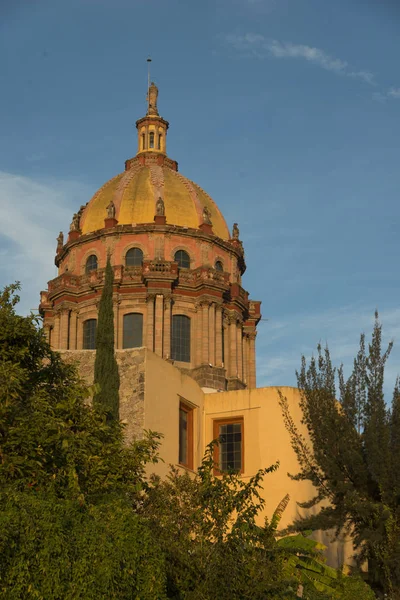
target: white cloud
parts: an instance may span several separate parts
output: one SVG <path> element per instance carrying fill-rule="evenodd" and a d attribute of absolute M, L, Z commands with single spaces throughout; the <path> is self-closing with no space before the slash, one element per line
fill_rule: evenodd
<path fill-rule="evenodd" d="M 388 93 L 388 96 L 398 99 L 400 99 L 400 88 L 391 88 Z"/>
<path fill-rule="evenodd" d="M 400 88 L 392 88 L 385 92 L 376 92 L 372 94 L 373 99 L 381 103 L 384 103 L 391 99 L 400 99 Z"/>
<path fill-rule="evenodd" d="M 269 56 L 279 59 L 302 59 L 312 63 L 326 70 L 349 77 L 359 79 L 370 85 L 375 85 L 374 76 L 370 71 L 365 70 L 355 71 L 351 69 L 347 61 L 333 57 L 321 49 L 307 45 L 301 44 L 294 44 L 290 42 L 283 42 L 276 40 L 267 38 L 260 34 L 251 33 L 247 33 L 243 35 L 229 34 L 223 37 L 226 43 L 242 53 L 246 55 L 252 55 L 261 58 Z"/>
<path fill-rule="evenodd" d="M 318 65 L 327 70 L 336 72 L 337 73 L 344 73 L 348 66 L 348 62 L 337 59 L 330 56 L 323 51 L 317 48 L 304 45 L 297 45 L 290 43 L 282 43 L 276 40 L 273 40 L 266 43 L 266 47 L 273 56 L 277 58 L 301 58 Z"/>
<path fill-rule="evenodd" d="M 38 306 L 40 290 L 46 288 L 48 280 L 56 275 L 54 261 L 56 238 L 61 229 L 66 235 L 73 212 L 90 197 L 88 188 L 84 185 L 76 182 L 60 181 L 39 181 L 29 178 L 0 171 L 0 204 L 2 208 L 0 223 L 1 252 L 2 256 L 0 267 L 0 287 L 17 280 L 22 282 L 21 303 L 18 310 L 25 313 Z"/>

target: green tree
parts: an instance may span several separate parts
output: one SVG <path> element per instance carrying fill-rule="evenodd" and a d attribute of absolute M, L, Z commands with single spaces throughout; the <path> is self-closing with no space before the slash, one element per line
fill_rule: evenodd
<path fill-rule="evenodd" d="M 254 520 L 264 504 L 260 491 L 262 479 L 265 473 L 276 469 L 277 465 L 258 473 L 246 483 L 235 473 L 227 473 L 219 477 L 214 476 L 213 448 L 210 444 L 196 476 L 185 474 L 173 467 L 167 480 L 154 479 L 143 508 L 144 515 L 148 520 L 154 536 L 160 543 L 166 558 L 168 598 L 183 600 L 218 599 L 236 600 L 274 598 L 296 598 L 296 580 L 291 577 L 283 578 L 283 560 L 285 551 L 280 551 L 276 544 L 272 527 L 258 527 Z"/>
<path fill-rule="evenodd" d="M 367 600 L 374 598 L 371 590 L 362 581 L 340 575 L 337 571 L 326 566 L 318 544 L 302 535 L 277 540 L 277 528 L 281 515 L 289 500 L 288 496 L 283 499 L 270 520 L 260 525 L 260 512 L 266 504 L 261 493 L 264 476 L 276 469 L 278 465 L 260 471 L 246 482 L 235 472 L 225 473 L 220 476 L 214 475 L 213 447 L 212 443 L 207 450 L 197 474 L 191 476 L 172 467 L 167 480 L 154 479 L 144 503 L 142 510 L 165 556 L 168 598 L 179 600 L 246 600 L 272 600 L 297 598 L 300 584 L 303 589 L 303 600 L 359 600 L 360 596 Z"/>
<path fill-rule="evenodd" d="M 346 380 L 341 366 L 338 371 L 333 367 L 328 348 L 323 351 L 319 345 L 317 357 L 313 357 L 308 366 L 304 357 L 297 378 L 301 396 L 300 404 L 309 440 L 300 433 L 290 414 L 286 398 L 280 393 L 280 401 L 284 417 L 300 466 L 300 472 L 293 477 L 298 480 L 310 480 L 316 488 L 315 497 L 302 504 L 303 508 L 320 507 L 313 515 L 297 520 L 293 525 L 292 530 L 316 529 L 346 531 L 352 538 L 359 564 L 368 561 L 368 581 L 378 594 L 387 594 L 392 598 L 400 598 L 400 443 L 399 384 L 396 384 L 391 411 L 387 409 L 384 398 L 384 369 L 393 343 L 382 353 L 382 329 L 376 313 L 372 340 L 366 352 L 365 335 L 361 335 L 360 346 L 350 377 Z M 330 502 L 323 507 L 318 506 L 324 499 Z"/>
<path fill-rule="evenodd" d="M 110 256 L 108 253 L 105 274 L 105 279 L 100 302 L 97 328 L 96 335 L 96 354 L 94 370 L 94 382 L 98 389 L 94 396 L 94 403 L 100 405 L 105 409 L 108 420 L 119 420 L 119 387 L 120 383 L 119 376 L 118 367 L 115 356 L 114 345 L 114 330 L 113 293 L 113 271 L 110 260 Z"/>
<path fill-rule="evenodd" d="M 124 445 L 122 428 L 118 422 L 111 427 L 105 422 L 104 411 L 92 408 L 87 402 L 88 391 L 79 379 L 74 368 L 62 362 L 59 355 L 51 351 L 34 317 L 21 317 L 15 313 L 18 285 L 6 287 L 0 297 L 0 596 L 8 600 L 31 599 L 54 600 L 58 599 L 137 598 L 152 600 L 165 598 L 164 565 L 162 553 L 147 524 L 138 514 L 137 507 L 146 488 L 144 473 L 146 464 L 157 459 L 157 437 L 150 434 L 129 448 Z"/>
<path fill-rule="evenodd" d="M 326 595 L 330 588 L 337 592 L 337 587 L 330 582 L 326 568 L 321 571 L 320 558 L 309 551 L 309 542 L 296 543 L 276 542 L 276 528 L 287 499 L 279 505 L 270 523 L 261 527 L 255 522 L 264 502 L 260 493 L 263 476 L 277 466 L 259 472 L 246 483 L 235 472 L 216 477 L 213 471 L 212 447 L 208 450 L 197 475 L 181 477 L 175 469 L 167 481 L 147 480 L 145 470 L 157 458 L 158 436 L 150 432 L 131 446 L 124 445 L 122 425 L 118 422 L 107 423 L 104 408 L 88 404 L 88 390 L 78 377 L 75 368 L 66 364 L 49 347 L 34 317 L 20 317 L 15 312 L 17 285 L 5 289 L 0 298 L 0 596 L 6 600 L 77 600 L 94 600 L 98 598 L 147 600 L 228 598 L 232 600 L 295 598 L 299 582 L 304 584 L 304 600 L 335 598 L 356 600 L 357 596 Z M 300 578 L 301 569 L 308 577 Z"/>

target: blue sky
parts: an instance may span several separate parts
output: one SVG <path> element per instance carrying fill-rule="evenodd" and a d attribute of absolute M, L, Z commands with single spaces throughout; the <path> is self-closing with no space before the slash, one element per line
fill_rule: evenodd
<path fill-rule="evenodd" d="M 60 229 L 67 231 L 72 215 L 105 181 L 123 170 L 123 160 L 136 154 L 135 120 L 145 113 L 147 54 L 153 56 L 152 77 L 160 87 L 159 112 L 170 121 L 168 154 L 179 162 L 180 171 L 206 189 L 218 204 L 230 225 L 237 220 L 245 247 L 248 269 L 242 282 L 253 298 L 262 300 L 263 319 L 258 334 L 258 385 L 295 385 L 295 369 L 299 367 L 301 354 L 310 355 L 318 342 L 328 343 L 335 361 L 351 366 L 361 331 L 371 332 L 374 309 L 379 308 L 386 338 L 394 337 L 395 344 L 388 370 L 389 388 L 400 370 L 399 227 L 400 74 L 398 69 L 400 12 L 394 1 L 335 0 L 68 0 L 2 0 L 0 7 L 0 257 L 0 285 L 19 279 L 23 286 L 21 312 L 37 307 L 40 291 L 54 275 L 55 239 Z"/>

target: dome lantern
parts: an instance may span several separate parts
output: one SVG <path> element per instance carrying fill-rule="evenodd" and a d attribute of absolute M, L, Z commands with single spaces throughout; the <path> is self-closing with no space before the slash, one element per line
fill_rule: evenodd
<path fill-rule="evenodd" d="M 149 86 L 148 90 L 147 101 L 148 106 L 146 116 L 140 119 L 135 123 L 138 131 L 138 154 L 147 153 L 156 153 L 166 155 L 166 137 L 169 123 L 159 115 L 157 106 L 158 96 L 158 89 L 153 81 Z"/>

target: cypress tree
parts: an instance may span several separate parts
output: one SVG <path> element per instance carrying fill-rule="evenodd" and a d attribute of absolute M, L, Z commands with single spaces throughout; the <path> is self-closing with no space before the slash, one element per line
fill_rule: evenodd
<path fill-rule="evenodd" d="M 110 255 L 108 255 L 105 273 L 105 280 L 99 307 L 98 322 L 96 336 L 96 354 L 94 370 L 94 383 L 98 385 L 99 390 L 94 397 L 94 404 L 103 408 L 106 412 L 108 420 L 119 420 L 119 387 L 120 383 L 119 376 L 118 367 L 115 356 L 114 347 L 114 322 L 113 303 L 112 299 L 113 293 L 113 282 L 114 278 L 110 260 Z"/>
<path fill-rule="evenodd" d="M 382 329 L 376 313 L 372 339 L 366 350 L 365 335 L 361 335 L 360 348 L 354 362 L 353 373 L 345 380 L 342 366 L 337 372 L 332 364 L 329 350 L 318 348 L 318 356 L 312 358 L 309 364 L 302 358 L 301 370 L 297 375 L 301 397 L 300 404 L 303 414 L 303 421 L 308 431 L 308 440 L 301 434 L 290 414 L 286 398 L 280 393 L 280 401 L 286 426 L 300 465 L 300 472 L 292 477 L 298 480 L 310 480 L 316 488 L 315 497 L 299 505 L 305 508 L 315 507 L 311 515 L 297 520 L 291 529 L 298 531 L 310 529 L 335 529 L 337 533 L 345 531 L 351 536 L 360 563 L 368 561 L 368 581 L 380 597 L 385 593 L 391 598 L 400 598 L 400 389 L 398 380 L 394 392 L 391 412 L 387 408 L 384 397 L 384 368 L 392 347 L 392 341 L 384 352 L 382 348 Z M 335 383 L 337 375 L 339 382 L 338 395 Z M 327 499 L 324 507 L 319 503 Z"/>

